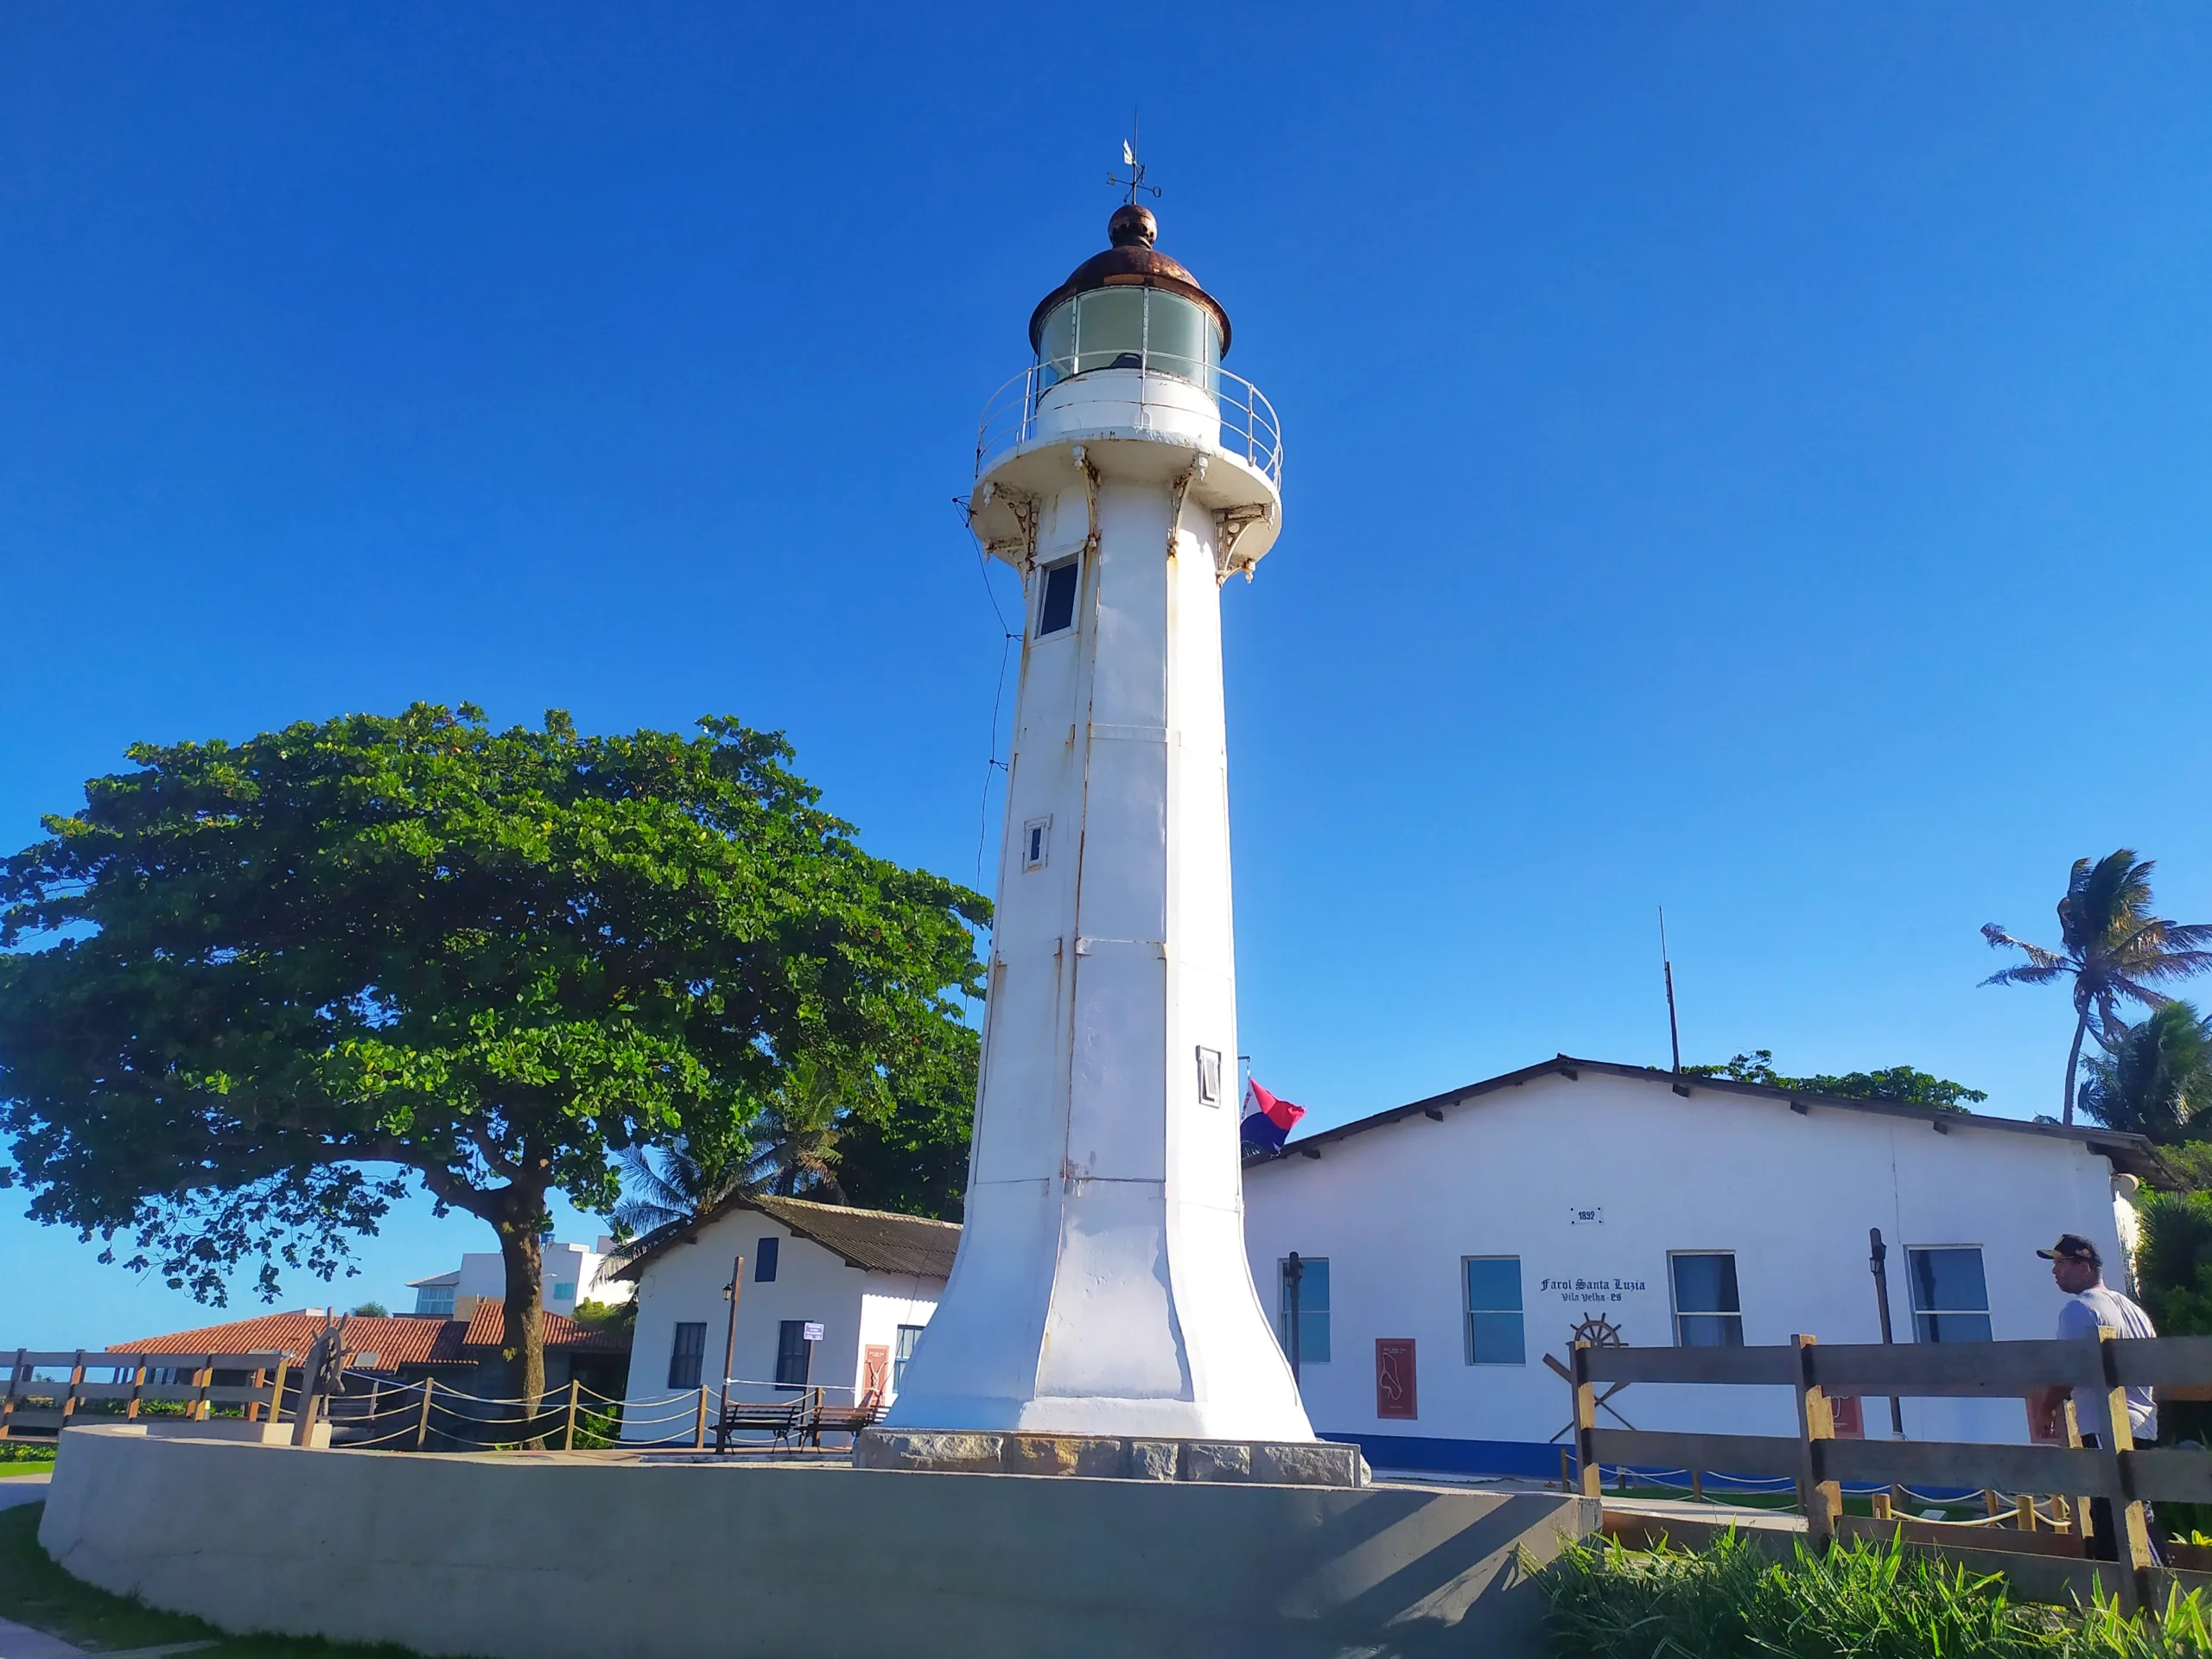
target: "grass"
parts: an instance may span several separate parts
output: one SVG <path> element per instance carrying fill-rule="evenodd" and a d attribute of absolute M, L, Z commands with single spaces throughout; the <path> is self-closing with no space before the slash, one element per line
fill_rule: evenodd
<path fill-rule="evenodd" d="M 35 1536 L 44 1505 L 25 1504 L 0 1510 L 0 1617 L 37 1629 L 96 1652 L 209 1639 L 217 1645 L 200 1650 L 194 1659 L 414 1659 L 406 1650 L 390 1645 L 363 1646 L 281 1636 L 229 1637 L 200 1619 L 157 1611 L 134 1599 L 115 1596 L 72 1578 L 46 1555 Z"/>
<path fill-rule="evenodd" d="M 1900 1545 L 1853 1543 L 1815 1557 L 1800 1543 L 1792 1559 L 1777 1562 L 1732 1535 L 1703 1552 L 1632 1551 L 1616 1543 L 1588 1542 L 1571 1547 L 1538 1578 L 1550 1603 L 1547 1635 L 1556 1659 L 2207 1659 L 2212 1650 L 2205 1610 L 2195 1593 L 2171 1601 L 2161 1621 L 2126 1619 L 2109 1602 L 2072 1611 L 2011 1600 L 2002 1578 L 1948 1567 Z"/>

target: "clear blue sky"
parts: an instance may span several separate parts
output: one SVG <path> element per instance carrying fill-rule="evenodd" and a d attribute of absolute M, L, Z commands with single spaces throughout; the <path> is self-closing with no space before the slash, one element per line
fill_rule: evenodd
<path fill-rule="evenodd" d="M 1164 237 L 1232 312 L 1236 367 L 1271 394 L 1287 430 L 1287 531 L 1254 585 L 1224 591 L 1243 1034 L 1262 1079 L 1326 1123 L 1564 1051 L 1637 1063 L 1666 1056 L 1653 907 L 1669 907 L 1688 1059 L 1770 1046 L 1785 1071 L 1915 1065 L 1991 1090 L 1998 1111 L 2053 1110 L 2069 1025 L 2061 993 L 1983 989 L 1985 920 L 2045 937 L 2069 861 L 2126 843 L 2158 858 L 2167 913 L 2212 918 L 2202 655 L 2212 623 L 2212 17 L 2194 6 L 1605 4 L 1160 10 L 690 6 L 74 7 L 0 9 L 0 836 L 16 848 L 135 740 L 238 736 L 299 717 L 474 698 L 505 721 L 566 707 L 585 728 L 679 727 L 711 710 L 778 729 L 873 850 L 972 880 L 1001 641 L 956 510 L 982 404 L 1025 360 L 1031 306 L 1097 246 L 1131 103 L 1140 103 Z M 24 1222 L 0 1196 L 0 1340 L 74 1346 L 194 1322 L 192 1305 Z M 491 1235 L 419 1207 L 395 1221 L 340 1297 L 385 1299 Z"/>

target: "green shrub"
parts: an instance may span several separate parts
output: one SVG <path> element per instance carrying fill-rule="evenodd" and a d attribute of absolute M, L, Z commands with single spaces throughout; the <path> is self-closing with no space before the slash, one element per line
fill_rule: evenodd
<path fill-rule="evenodd" d="M 1608 1541 L 1573 1545 L 1538 1577 L 1550 1604 L 1548 1633 L 1558 1659 L 2205 1659 L 2212 1653 L 2202 1608 L 2195 1594 L 2173 1599 L 2162 1623 L 2130 1619 L 2104 1601 L 2078 1613 L 2010 1600 L 2002 1578 L 1948 1566 L 1902 1545 L 1842 1544 L 1817 1557 L 1800 1542 L 1791 1560 L 1773 1561 L 1733 1533 L 1704 1552 L 1633 1551 Z"/>
<path fill-rule="evenodd" d="M 2162 1335 L 2212 1334 L 2212 1192 L 2146 1192 L 2138 1203 L 2142 1230 L 2134 1262 L 2143 1303 Z"/>

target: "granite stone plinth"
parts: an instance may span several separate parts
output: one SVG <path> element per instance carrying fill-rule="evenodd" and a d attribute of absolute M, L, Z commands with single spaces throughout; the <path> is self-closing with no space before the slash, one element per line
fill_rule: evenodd
<path fill-rule="evenodd" d="M 1371 1484 L 1371 1473 L 1357 1446 L 1332 1442 L 1268 1442 L 1096 1437 L 1040 1433 L 874 1429 L 861 1433 L 852 1454 L 855 1466 L 867 1469 L 1075 1477 L 1142 1480 L 1358 1488 Z"/>

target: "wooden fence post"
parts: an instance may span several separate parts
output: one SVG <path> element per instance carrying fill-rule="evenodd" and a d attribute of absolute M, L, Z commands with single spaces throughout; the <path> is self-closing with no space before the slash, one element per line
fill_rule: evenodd
<path fill-rule="evenodd" d="M 208 1393 L 212 1384 L 213 1356 L 203 1355 L 194 1374 L 194 1397 L 188 1406 L 187 1414 L 188 1421 L 207 1421 L 210 1409 Z"/>
<path fill-rule="evenodd" d="M 78 1391 L 83 1383 L 85 1370 L 85 1356 L 83 1351 L 75 1351 L 74 1363 L 62 1402 L 60 1428 L 66 1431 L 79 1403 Z"/>
<path fill-rule="evenodd" d="M 563 1449 L 567 1452 L 574 1450 L 580 1393 L 580 1380 L 573 1376 L 569 1384 Z"/>
<path fill-rule="evenodd" d="M 284 1388 L 289 1366 L 289 1355 L 280 1355 L 279 1361 L 275 1371 L 270 1399 L 269 1421 L 272 1425 L 281 1422 Z"/>
<path fill-rule="evenodd" d="M 694 1450 L 703 1449 L 705 1440 L 709 1390 L 703 1382 L 700 1384 L 695 1425 Z"/>
<path fill-rule="evenodd" d="M 133 1369 L 132 1392 L 127 1403 L 125 1414 L 126 1420 L 135 1420 L 139 1416 L 141 1402 L 140 1396 L 144 1386 L 149 1368 L 145 1363 L 145 1356 L 137 1356 L 137 1363 Z"/>
<path fill-rule="evenodd" d="M 423 1382 L 423 1393 L 419 1414 L 415 1448 L 416 1452 L 423 1452 L 426 1447 L 435 1380 L 426 1375 Z"/>
<path fill-rule="evenodd" d="M 1589 1376 L 1590 1343 L 1583 1339 L 1573 1344 L 1572 1360 L 1574 1420 L 1580 1491 L 1584 1497 L 1601 1497 L 1600 1470 L 1594 1454 L 1595 1409 L 1595 1390 Z"/>
<path fill-rule="evenodd" d="M 2116 1494 L 2112 1500 L 2117 1560 L 2120 1571 L 2120 1598 L 2124 1612 L 2137 1612 L 2148 1599 L 2148 1573 L 2153 1563 L 2143 1502 L 2135 1494 L 2130 1465 L 2124 1455 L 2135 1450 L 2124 1387 L 2118 1382 L 2114 1346 L 2119 1333 L 2110 1326 L 2100 1326 L 2098 1337 L 2107 1431 L 2100 1440 Z"/>
<path fill-rule="evenodd" d="M 2081 1450 L 2082 1444 L 2076 1405 L 2069 1392 L 2063 1402 L 2063 1421 L 2065 1444 L 2070 1449 Z M 2078 1521 L 2077 1530 L 2085 1541 L 2091 1533 L 2091 1500 L 2088 1496 L 2076 1494 L 2073 1501 Z"/>
<path fill-rule="evenodd" d="M 1800 1429 L 1800 1465 L 1799 1485 L 1808 1522 L 1808 1543 L 1816 1550 L 1824 1548 L 1833 1541 L 1841 1509 L 1840 1483 L 1822 1478 L 1825 1460 L 1819 1443 L 1834 1440 L 1833 1413 L 1824 1389 L 1815 1380 L 1812 1352 L 1817 1338 L 1807 1334 L 1794 1334 L 1790 1339 L 1796 1363 L 1796 1385 Z"/>

